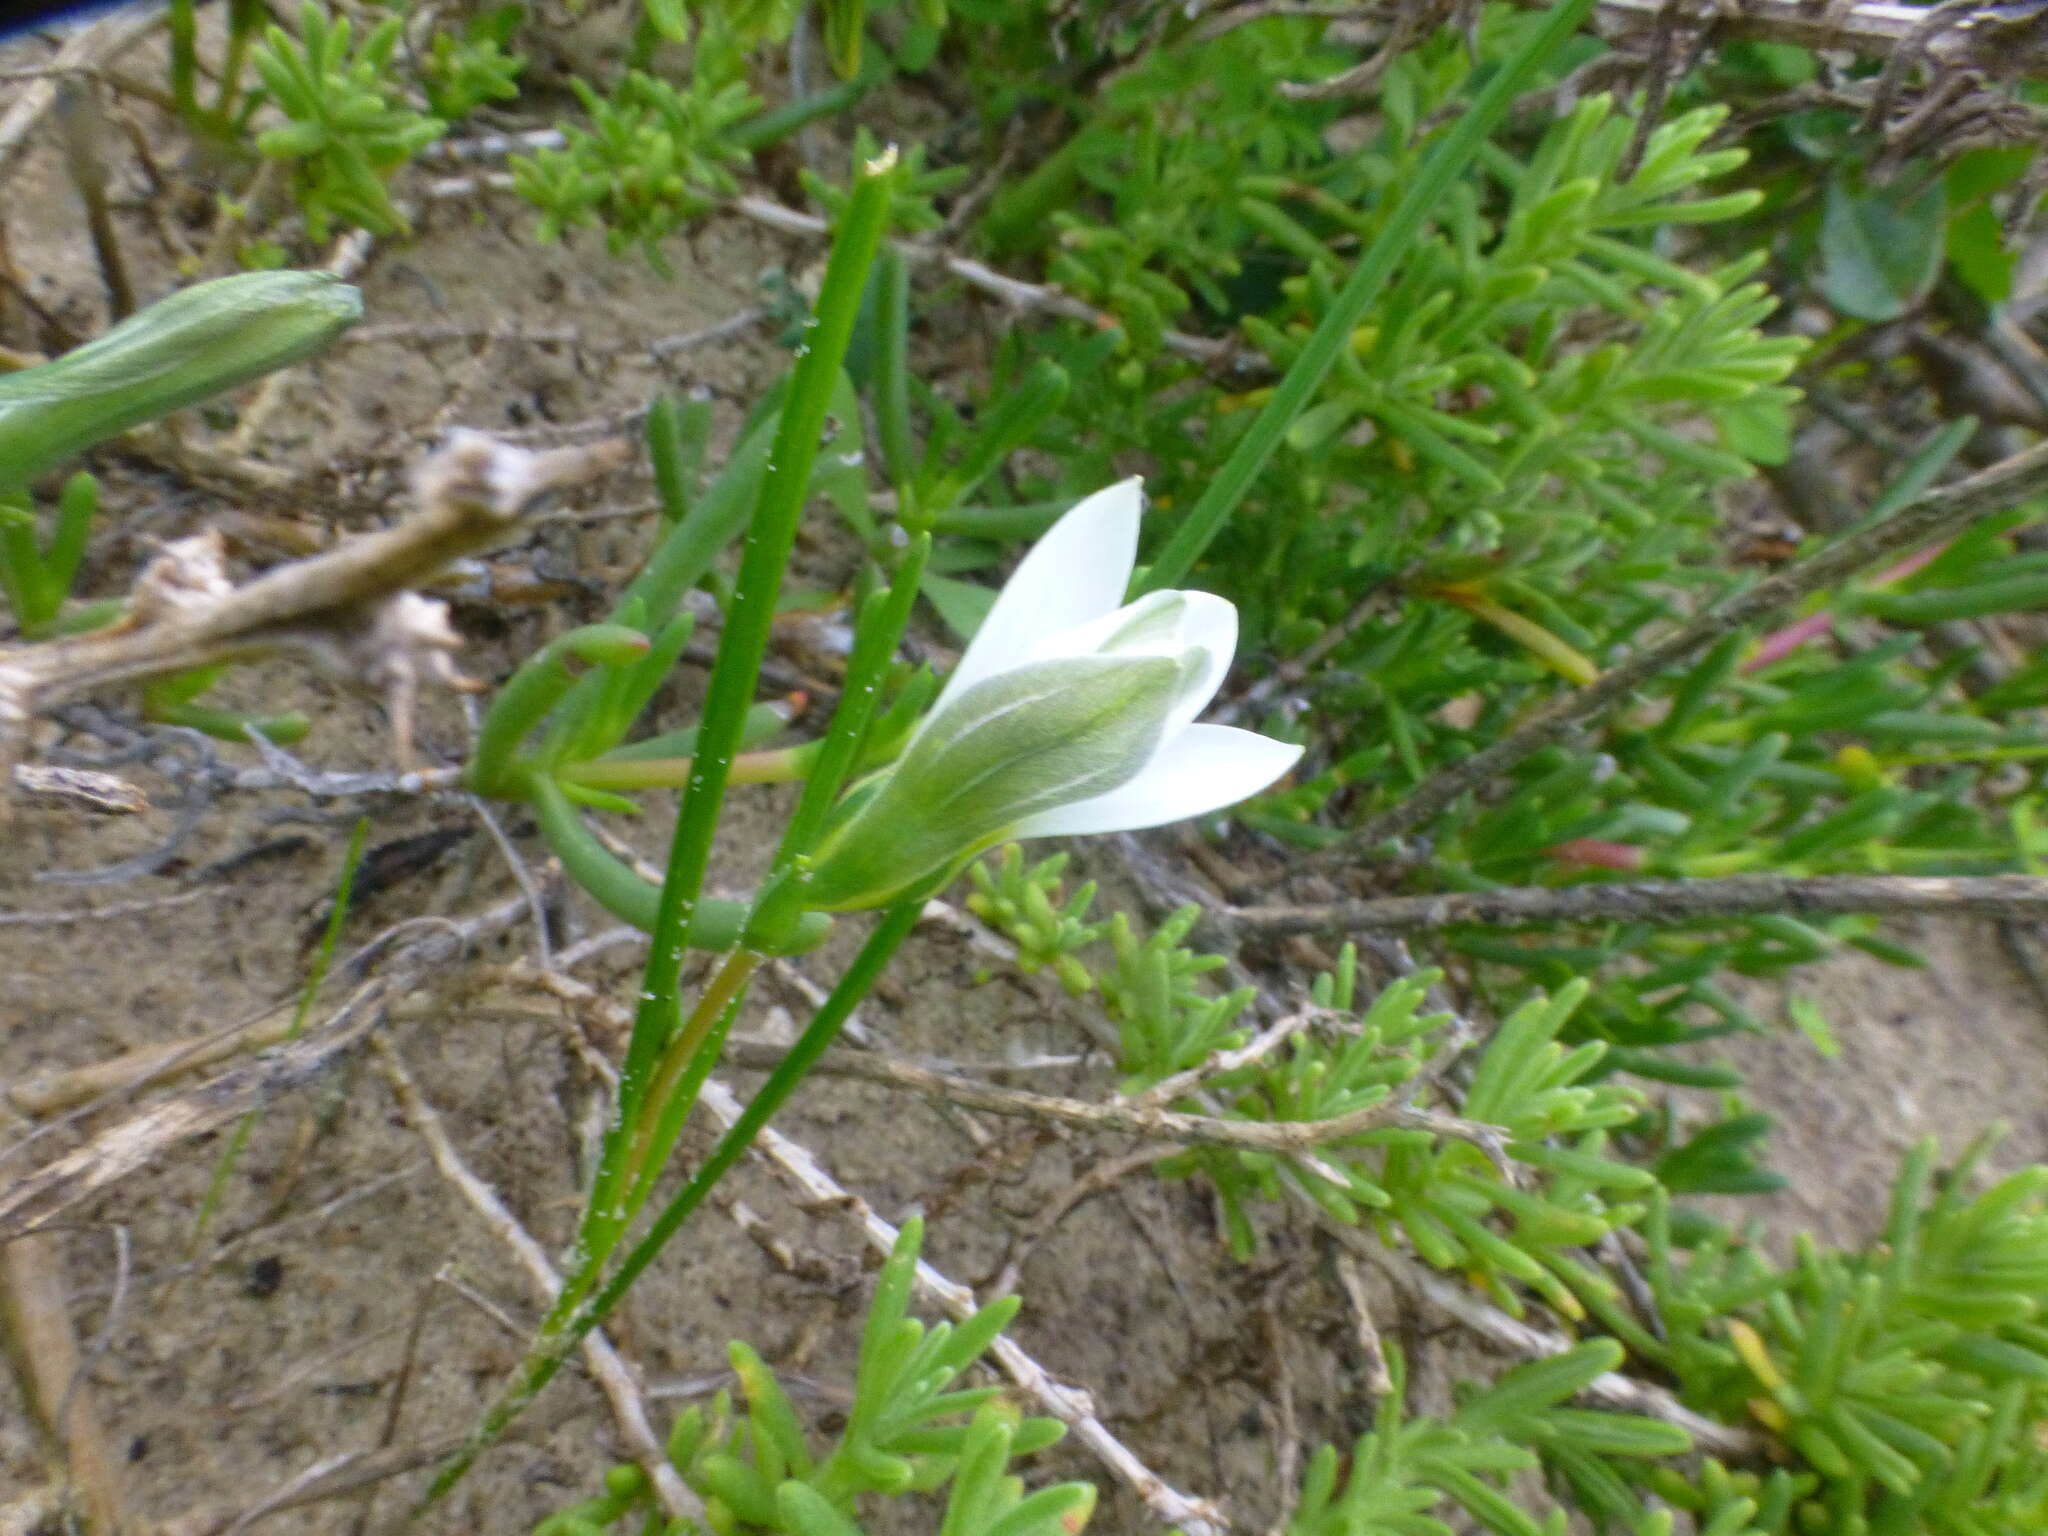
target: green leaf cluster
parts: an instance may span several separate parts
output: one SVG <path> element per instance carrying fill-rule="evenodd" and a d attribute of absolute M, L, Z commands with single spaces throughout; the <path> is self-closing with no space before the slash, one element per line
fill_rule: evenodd
<path fill-rule="evenodd" d="M 1767 1532 L 1928 1533 L 1932 1536 L 1981 1536 L 2035 1528 L 2048 1513 L 2048 1458 L 2034 1432 L 2048 1402 L 2048 1167 L 2028 1167 L 1972 1194 L 1973 1174 L 1996 1137 L 1981 1137 L 1952 1168 L 1938 1171 L 1933 1141 L 1919 1144 L 1901 1166 L 1882 1238 L 1861 1250 L 1832 1251 L 1802 1237 L 1791 1265 L 1775 1265 L 1757 1243 L 1711 1223 L 1675 1221 L 1660 1200 L 1645 1225 L 1647 1288 L 1661 1334 L 1618 1312 L 1605 1318 L 1634 1354 L 1675 1377 L 1687 1402 L 1725 1421 L 1750 1423 L 1778 1438 L 1799 1459 L 1800 1476 L 1766 1501 L 1775 1512 L 1756 1525 Z M 1667 1471 L 1651 1485 L 1694 1510 L 1704 1504 Z"/>
<path fill-rule="evenodd" d="M 564 123 L 562 147 L 512 159 L 513 189 L 540 211 L 536 234 L 544 241 L 559 240 L 566 231 L 593 224 L 604 229 L 607 249 L 615 256 L 637 246 L 656 271 L 669 272 L 659 243 L 712 204 L 738 191 L 732 169 L 747 157 L 732 139 L 732 129 L 760 107 L 747 83 L 745 54 L 728 39 L 708 29 L 701 33 L 688 79 L 681 82 L 631 69 L 609 94 L 602 94 L 578 77 L 570 82 L 584 108 L 588 125 Z"/>
<path fill-rule="evenodd" d="M 1058 1442 L 1065 1430 L 1056 1419 L 1022 1416 L 997 1388 L 954 1385 L 995 1343 L 1020 1306 L 1016 1297 L 993 1303 L 958 1324 L 925 1325 L 908 1314 L 923 1228 L 915 1219 L 905 1225 L 878 1278 L 864 1328 L 851 1408 L 835 1441 L 822 1453 L 815 1448 L 794 1404 L 754 1349 L 735 1341 L 728 1351 L 744 1407 L 736 1411 L 729 1393 L 720 1392 L 708 1408 L 691 1407 L 674 1422 L 666 1450 L 682 1481 L 705 1502 L 705 1528 L 719 1536 L 861 1536 L 863 1506 L 911 1495 L 945 1495 L 938 1536 L 1073 1536 L 1085 1523 L 1096 1499 L 1092 1485 L 1061 1483 L 1029 1492 L 1010 1464 Z M 657 1509 L 641 1469 L 628 1466 L 608 1473 L 606 1493 L 543 1519 L 534 1536 L 582 1536 Z"/>
<path fill-rule="evenodd" d="M 1310 1461 L 1295 1512 L 1285 1528 L 1290 1536 L 1449 1536 L 1460 1529 L 1482 1529 L 1503 1536 L 1561 1536 L 1571 1528 L 1565 1508 L 1549 1507 L 1541 1517 L 1529 1512 L 1516 1479 L 1563 1452 L 1606 1458 L 1660 1458 L 1684 1454 L 1692 1442 L 1683 1430 L 1649 1417 L 1568 1406 L 1571 1399 L 1621 1363 L 1624 1351 L 1610 1339 L 1581 1343 L 1564 1354 L 1513 1368 L 1485 1388 L 1470 1391 L 1456 1411 L 1441 1418 L 1408 1418 L 1403 1410 L 1404 1373 L 1399 1353 L 1389 1350 L 1390 1392 L 1380 1400 L 1378 1423 L 1356 1442 L 1347 1460 L 1326 1445 Z M 1437 1512 L 1452 1505 L 1467 1524 L 1453 1525 Z M 1741 1525 L 1713 1527 L 1714 1536 L 1735 1536 Z"/>
<path fill-rule="evenodd" d="M 259 153 L 291 165 L 293 192 L 313 239 L 323 239 L 335 220 L 383 235 L 405 230 L 406 222 L 390 198 L 386 182 L 396 170 L 445 133 L 445 120 L 416 111 L 394 95 L 393 59 L 402 37 L 403 18 L 393 15 L 376 24 L 353 49 L 349 18 L 331 16 L 314 0 L 308 0 L 300 12 L 298 37 L 273 24 L 251 59 L 266 88 L 268 101 L 286 121 L 261 132 L 255 141 Z"/>

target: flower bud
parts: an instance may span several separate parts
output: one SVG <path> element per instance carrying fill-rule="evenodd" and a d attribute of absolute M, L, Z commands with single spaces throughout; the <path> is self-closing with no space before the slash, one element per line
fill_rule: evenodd
<path fill-rule="evenodd" d="M 1190 658 L 1102 655 L 1059 658 L 1017 667 L 965 689 L 931 717 L 894 770 L 856 791 L 817 849 L 807 904 L 828 911 L 868 908 L 895 900 L 999 839 L 1025 818 L 1109 792 L 1132 780 L 1153 756 L 1187 672 L 1203 665 L 1198 651 Z"/>
<path fill-rule="evenodd" d="M 183 289 L 134 314 L 95 340 L 49 362 L 0 377 L 0 491 L 18 488 L 92 444 L 313 355 L 361 317 L 360 292 L 332 273 L 272 270 L 234 275 Z"/>

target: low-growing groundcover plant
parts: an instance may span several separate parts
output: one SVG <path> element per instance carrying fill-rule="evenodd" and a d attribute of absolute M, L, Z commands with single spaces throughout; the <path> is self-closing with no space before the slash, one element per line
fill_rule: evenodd
<path fill-rule="evenodd" d="M 1128 1167 L 1206 1190 L 1218 1214 L 1217 1264 L 1258 1265 L 1299 1231 L 1521 1358 L 1420 1412 L 1400 1344 L 1370 1344 L 1352 1442 L 1311 1451 L 1273 1496 L 1273 1528 L 1299 1533 L 1996 1533 L 2048 1526 L 2048 1170 L 1978 1176 L 1995 1137 L 1926 1141 L 1904 1160 L 1881 1231 L 1839 1248 L 1699 1201 L 1773 1190 L 1770 1131 L 1719 1039 L 1769 1029 L 1747 987 L 1847 947 L 1914 964 L 1877 918 L 1893 910 L 2037 912 L 2044 667 L 2026 614 L 2048 596 L 2037 535 L 2048 465 L 2025 255 L 2038 240 L 2040 89 L 2004 25 L 1944 8 L 1888 32 L 1863 8 L 1599 37 L 1591 6 L 1052 8 L 1027 0 L 874 7 L 627 5 L 614 54 L 563 78 L 549 38 L 605 8 L 168 9 L 167 89 L 137 93 L 234 186 L 189 261 L 283 267 L 185 282 L 84 345 L 11 337 L 0 385 L 0 764 L 24 791 L 117 794 L 36 761 L 42 720 L 88 736 L 114 728 L 69 706 L 143 684 L 132 729 L 225 739 L 261 782 L 341 799 L 453 794 L 603 910 L 646 940 L 574 1233 L 540 1264 L 545 1315 L 517 1367 L 414 1495 L 422 1529 L 580 1348 L 602 1374 L 603 1327 L 757 1144 L 791 1177 L 822 1179 L 769 1123 L 806 1080 L 854 1058 L 838 1041 L 917 925 L 939 914 L 1073 997 L 1115 1074 L 1070 1097 L 861 1052 L 878 1080 L 986 1113 L 1140 1142 Z M 404 241 L 437 206 L 492 196 L 531 205 L 542 242 L 601 230 L 606 257 L 666 267 L 690 230 L 728 216 L 825 236 L 825 266 L 763 286 L 791 357 L 717 453 L 709 402 L 663 394 L 635 420 L 657 501 L 627 571 L 514 638 L 496 682 L 456 671 L 457 612 L 429 590 L 455 560 L 546 540 L 530 508 L 619 470 L 623 441 L 538 448 L 463 432 L 427 454 L 393 525 L 250 577 L 211 530 L 164 542 L 133 581 L 93 559 L 107 491 L 74 461 L 114 447 L 275 485 L 232 453 L 208 461 L 162 422 L 326 349 L 362 308 L 321 247 Z M 903 1518 L 958 1536 L 1077 1531 L 1103 1494 L 1036 1469 L 1064 1420 L 1151 1522 L 1196 1532 L 1248 1517 L 1165 1484 L 1023 1354 L 1031 1301 L 1008 1295 L 928 1331 L 908 1315 L 923 1230 L 889 1235 L 842 1422 L 813 1422 L 744 1338 L 729 1353 L 735 1388 L 635 1442 L 632 1460 L 537 1527 L 844 1533 Z M 318 771 L 285 752 L 314 722 L 202 703 L 233 666 L 308 655 L 384 699 L 398 770 Z M 811 575 L 799 538 L 838 551 L 845 646 L 791 744 L 791 706 L 759 697 L 779 619 Z M 355 849 L 280 1055 L 221 1072 L 178 1137 L 238 1120 L 332 1032 L 305 1027 L 363 871 Z M 743 1106 L 715 1078 L 762 971 L 811 955 L 831 973 Z M 791 785 L 752 892 L 711 891 L 731 799 L 753 784 Z M 1187 877 L 1117 834 L 1178 823 L 1222 891 L 1175 910 Z M 1017 306 L 970 364 L 939 366 L 964 288 Z M 434 685 L 482 695 L 466 744 L 420 749 Z M 549 952 L 549 895 L 533 885 L 537 974 L 558 998 L 603 1007 Z M 615 829 L 674 801 L 667 859 L 639 868 Z M 61 1209 L 32 1178 L 0 1194 L 0 1240 Z M 1170 899 L 1104 914 L 1072 861 Z M 700 708 L 668 725 L 691 648 L 711 659 Z M 953 127 L 912 141 L 898 129 L 966 91 Z M 1831 1021 L 1795 993 L 1789 1018 L 1827 1054 Z M 251 1122 L 243 1118 L 192 1236 L 196 1250 Z M 1092 840 L 1030 860 L 1017 839 Z"/>

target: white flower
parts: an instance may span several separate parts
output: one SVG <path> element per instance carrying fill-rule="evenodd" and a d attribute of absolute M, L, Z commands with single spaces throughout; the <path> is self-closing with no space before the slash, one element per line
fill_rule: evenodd
<path fill-rule="evenodd" d="M 1031 550 L 1003 590 L 894 769 L 854 791 L 817 851 L 809 899 L 828 911 L 879 905 L 954 871 L 958 863 L 1000 840 L 1155 827 L 1231 805 L 1269 786 L 1297 762 L 1303 749 L 1234 728 L 1194 723 L 1220 686 L 1236 648 L 1237 618 L 1233 604 L 1210 593 L 1163 590 L 1122 605 L 1135 561 L 1142 491 L 1134 478 L 1090 496 L 1071 509 Z"/>

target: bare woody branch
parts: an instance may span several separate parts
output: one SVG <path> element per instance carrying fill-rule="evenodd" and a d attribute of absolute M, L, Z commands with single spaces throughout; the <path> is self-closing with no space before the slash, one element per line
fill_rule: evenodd
<path fill-rule="evenodd" d="M 38 1234 L 0 1246 L 0 1342 L 6 1343 L 24 1399 L 67 1476 L 76 1510 L 92 1531 L 117 1532 L 132 1529 L 132 1517 L 122 1485 L 121 1462 L 112 1449 L 85 1366 L 92 1363 L 80 1345 L 70 1314 L 56 1234 Z"/>
<path fill-rule="evenodd" d="M 1722 35 L 1795 45 L 1819 51 L 1840 51 L 1885 59 L 1924 47 L 1934 62 L 1995 64 L 2005 73 L 2015 66 L 2048 70 L 2048 29 L 2035 7 L 1976 5 L 1968 19 L 1928 39 L 1925 30 L 1932 6 L 1865 0 L 1861 4 L 1815 3 L 1810 0 L 1745 0 L 1741 5 L 1700 8 Z M 1600 0 L 1597 13 L 1604 32 L 1650 31 L 1674 0 Z M 1517 4 L 1536 9 L 1544 0 L 1516 0 Z"/>
<path fill-rule="evenodd" d="M 1312 905 L 1225 909 L 1210 919 L 1233 935 L 1266 937 L 1363 931 L 1416 932 L 1469 924 L 1496 926 L 1576 922 L 1674 922 L 1757 915 L 1925 914 L 1986 916 L 2008 919 L 2048 918 L 2048 878 L 2018 875 L 1966 877 L 1855 876 L 1762 876 L 1600 883 L 1557 888 L 1515 887 L 1496 890 L 1369 898 Z"/>
<path fill-rule="evenodd" d="M 26 145 L 31 130 L 56 101 L 59 85 L 66 75 L 92 72 L 116 59 L 162 25 L 164 16 L 155 6 L 136 4 L 120 9 L 72 32 L 36 78 L 20 90 L 0 120 L 0 175 L 6 174 Z"/>
<path fill-rule="evenodd" d="M 1004 274 L 993 267 L 930 242 L 904 239 L 891 242 L 909 262 L 935 267 L 976 290 L 1021 311 L 1038 311 L 1074 319 L 1103 330 L 1120 328 L 1121 322 L 1053 283 L 1032 282 Z M 787 234 L 822 238 L 831 232 L 826 219 L 751 193 L 733 199 L 728 207 L 749 221 Z M 1230 364 L 1240 353 L 1233 341 L 1168 330 L 1162 334 L 1162 343 L 1173 352 L 1202 364 Z M 434 180 L 424 190 L 433 199 L 467 198 L 485 190 L 508 190 L 513 182 L 508 172 L 483 172 Z M 649 350 L 661 355 L 713 337 L 711 332 L 690 334 L 653 345 Z M 497 136 L 475 141 L 477 157 L 518 147 Z M 555 147 L 562 142 L 558 132 L 533 135 L 534 147 Z M 750 324 L 759 315 L 751 310 L 742 319 Z"/>
<path fill-rule="evenodd" d="M 464 431 L 421 465 L 416 480 L 417 512 L 400 524 L 271 571 L 237 588 L 227 583 L 215 540 L 204 535 L 172 544 L 145 570 L 119 623 L 82 635 L 0 650 L 0 762 L 34 715 L 97 688 L 287 648 L 307 648 L 353 661 L 359 670 L 393 662 L 381 649 L 452 645 L 421 622 L 420 600 L 406 591 L 457 558 L 506 538 L 527 506 L 548 493 L 587 481 L 618 466 L 627 450 L 622 442 L 533 453 Z"/>
<path fill-rule="evenodd" d="M 1087 1394 L 1062 1384 L 1008 1336 L 999 1336 L 989 1350 L 1002 1370 L 1043 1410 L 1067 1425 L 1082 1444 L 1133 1490 L 1156 1520 L 1188 1536 L 1227 1536 L 1229 1521 L 1215 1503 L 1179 1492 L 1153 1472 L 1103 1424 Z M 900 1232 L 861 1199 L 840 1185 L 806 1149 L 770 1128 L 762 1132 L 755 1146 L 777 1171 L 793 1183 L 808 1204 L 845 1213 L 856 1219 L 871 1249 L 884 1256 L 892 1252 Z M 915 1288 L 958 1321 L 965 1321 L 979 1306 L 973 1292 L 920 1259 L 915 1272 Z M 742 1106 L 726 1085 L 714 1077 L 705 1082 L 701 1103 L 713 1118 L 728 1130 L 739 1118 Z"/>
<path fill-rule="evenodd" d="M 1810 595 L 1833 587 L 1881 560 L 1949 537 L 1978 517 L 2007 508 L 2048 487 L 2048 443 L 2041 443 L 1950 485 L 1929 491 L 1886 520 L 1841 539 L 1743 590 L 1726 596 L 1661 639 L 1638 649 L 1585 687 L 1557 697 L 1495 743 L 1425 781 L 1397 805 L 1363 825 L 1346 840 L 1352 848 L 1370 848 L 1422 828 L 1470 791 L 1496 780 L 1529 755 L 1567 737 L 1608 712 L 1648 680 L 1696 655 L 1723 637 L 1779 612 Z"/>
<path fill-rule="evenodd" d="M 1322 1177 L 1340 1183 L 1342 1175 L 1315 1162 L 1314 1150 L 1390 1125 L 1410 1126 L 1481 1143 L 1499 1139 L 1494 1128 L 1391 1100 L 1325 1119 L 1301 1121 L 1237 1120 L 1173 1110 L 1140 1101 L 1106 1103 L 1021 1090 L 938 1071 L 868 1052 L 844 1050 L 827 1054 L 817 1069 L 830 1075 L 849 1076 L 925 1095 L 968 1109 L 1175 1144 L 1227 1147 L 1304 1160 Z M 785 1048 L 736 1039 L 728 1044 L 727 1059 L 737 1066 L 766 1069 L 780 1061 Z"/>

